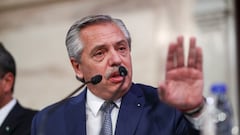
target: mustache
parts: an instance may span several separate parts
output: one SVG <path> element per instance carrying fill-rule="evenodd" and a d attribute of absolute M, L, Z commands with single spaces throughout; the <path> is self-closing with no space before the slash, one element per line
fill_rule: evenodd
<path fill-rule="evenodd" d="M 109 79 L 111 75 L 117 72 L 118 74 L 119 70 L 119 66 L 115 66 L 113 67 L 112 67 L 106 71 L 105 76 L 106 79 Z"/>

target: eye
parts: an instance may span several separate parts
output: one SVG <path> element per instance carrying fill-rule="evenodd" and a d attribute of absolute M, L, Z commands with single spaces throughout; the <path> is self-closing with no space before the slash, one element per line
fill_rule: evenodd
<path fill-rule="evenodd" d="M 125 55 L 128 51 L 128 46 L 125 44 L 121 44 L 123 45 L 119 45 L 118 48 L 118 52 L 123 55 Z"/>
<path fill-rule="evenodd" d="M 103 51 L 99 50 L 101 51 L 97 51 L 94 55 L 95 56 L 99 56 L 103 55 Z"/>
<path fill-rule="evenodd" d="M 123 51 L 127 49 L 125 48 L 127 47 L 123 46 L 118 49 L 121 51 Z"/>
<path fill-rule="evenodd" d="M 93 59 L 97 61 L 100 61 L 104 59 L 105 54 L 105 50 L 104 49 L 100 49 L 96 51 L 93 55 Z"/>

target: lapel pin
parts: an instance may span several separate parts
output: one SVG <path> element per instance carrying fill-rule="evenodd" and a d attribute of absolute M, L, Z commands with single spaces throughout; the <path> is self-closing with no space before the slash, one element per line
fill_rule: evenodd
<path fill-rule="evenodd" d="M 5 128 L 5 131 L 10 132 L 10 126 L 7 125 Z"/>

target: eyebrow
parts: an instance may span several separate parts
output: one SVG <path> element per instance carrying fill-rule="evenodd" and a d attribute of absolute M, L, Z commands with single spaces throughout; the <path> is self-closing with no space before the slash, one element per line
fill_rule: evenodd
<path fill-rule="evenodd" d="M 91 55 L 97 50 L 104 48 L 107 48 L 105 46 L 107 45 L 104 44 L 100 44 L 102 45 L 96 45 L 90 52 Z"/>
<path fill-rule="evenodd" d="M 124 43 L 128 44 L 129 43 L 125 40 L 121 40 L 117 42 L 116 45 L 121 44 L 119 43 Z"/>
<path fill-rule="evenodd" d="M 106 45 L 104 44 L 99 44 L 101 45 L 96 45 L 90 52 L 90 54 L 94 53 L 95 51 L 102 48 L 106 48 Z M 123 39 L 119 41 L 118 40 L 115 44 L 114 42 L 114 46 L 117 45 L 122 44 L 120 43 L 124 43 L 128 44 L 129 43 L 125 40 Z"/>

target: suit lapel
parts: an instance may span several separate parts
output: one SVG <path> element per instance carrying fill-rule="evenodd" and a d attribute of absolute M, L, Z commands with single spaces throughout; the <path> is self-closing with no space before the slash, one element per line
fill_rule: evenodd
<path fill-rule="evenodd" d="M 118 135 L 132 135 L 134 134 L 140 119 L 142 112 L 144 108 L 143 107 L 145 103 L 145 99 L 144 101 L 142 90 L 136 85 L 133 84 L 129 91 L 128 92 L 122 99 L 121 105 L 118 117 L 115 134 Z M 131 115 L 131 117 L 128 116 Z"/>
<path fill-rule="evenodd" d="M 72 135 L 86 135 L 86 109 L 85 105 L 86 99 L 86 88 L 81 94 L 71 100 L 69 105 L 65 111 L 64 115 L 66 123 L 67 134 Z"/>
<path fill-rule="evenodd" d="M 2 133 L 9 134 L 14 130 L 19 121 L 16 121 L 16 119 L 20 119 L 17 117 L 21 116 L 23 111 L 21 110 L 23 110 L 19 104 L 18 102 L 17 102 L 6 118 L 2 124 L 1 129 L 1 133 L 0 131 L 1 135 Z"/>

